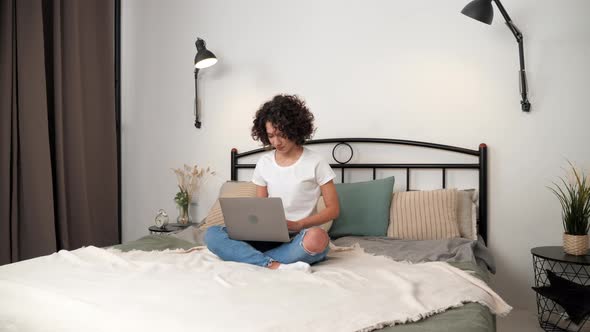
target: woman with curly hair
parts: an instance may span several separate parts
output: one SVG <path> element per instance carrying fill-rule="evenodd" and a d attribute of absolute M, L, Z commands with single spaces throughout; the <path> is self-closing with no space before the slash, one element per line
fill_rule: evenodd
<path fill-rule="evenodd" d="M 281 197 L 284 206 L 287 226 L 292 236 L 291 241 L 286 243 L 250 242 L 230 239 L 224 227 L 214 226 L 209 228 L 205 236 L 205 241 L 210 250 L 224 260 L 248 263 L 279 270 L 298 270 L 311 273 L 311 264 L 324 260 L 329 250 L 329 235 L 318 226 L 336 218 L 339 214 L 338 197 L 333 180 L 335 175 L 327 162 L 318 154 L 302 145 L 311 137 L 314 131 L 313 121 L 314 117 L 303 100 L 293 95 L 278 95 L 263 104 L 256 113 L 251 132 L 253 139 L 260 141 L 272 150 L 264 154 L 257 163 L 252 180 L 257 187 L 257 197 Z M 321 194 L 327 208 L 318 213 L 315 206 Z"/>

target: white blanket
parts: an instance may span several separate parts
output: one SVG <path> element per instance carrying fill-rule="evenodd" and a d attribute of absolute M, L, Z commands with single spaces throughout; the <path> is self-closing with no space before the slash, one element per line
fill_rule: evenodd
<path fill-rule="evenodd" d="M 493 313 L 503 315 L 512 309 L 483 282 L 468 273 L 439 262 L 415 264 L 395 262 L 385 257 L 366 254 L 359 248 L 331 253 L 328 260 L 314 266 L 311 274 L 292 271 L 276 271 L 251 265 L 222 261 L 203 247 L 186 253 L 181 250 L 153 252 L 106 250 L 94 247 L 87 247 L 72 251 L 61 251 L 51 255 L 0 267 L 0 331 L 143 331 L 307 331 L 369 331 L 385 326 L 416 320 L 467 302 L 477 302 L 488 306 Z"/>

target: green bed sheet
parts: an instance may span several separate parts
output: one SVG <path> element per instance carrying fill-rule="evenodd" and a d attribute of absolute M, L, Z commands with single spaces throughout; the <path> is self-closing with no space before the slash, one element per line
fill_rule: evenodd
<path fill-rule="evenodd" d="M 378 330 L 381 332 L 412 332 L 416 331 L 425 332 L 435 332 L 448 331 L 465 332 L 469 331 L 474 332 L 489 332 L 496 331 L 495 326 L 495 318 L 484 305 L 473 303 L 466 303 L 463 307 L 447 310 L 446 312 L 438 314 L 417 322 L 393 326 Z"/>
<path fill-rule="evenodd" d="M 495 316 L 490 312 L 488 308 L 482 305 L 474 303 L 468 303 L 461 307 L 452 309 L 439 314 L 437 314 L 417 322 L 410 323 L 388 327 L 378 330 L 380 332 L 443 332 L 447 331 L 460 332 L 492 332 L 496 331 Z M 178 249 L 188 249 L 194 247 L 194 244 L 168 235 L 148 235 L 137 240 L 111 247 L 124 251 L 137 250 L 150 251 L 155 250 Z M 476 276 L 487 282 L 489 281 L 489 273 L 482 267 L 470 262 L 452 262 L 448 264 L 464 270 L 474 271 Z"/>
<path fill-rule="evenodd" d="M 141 238 L 137 240 L 117 245 L 111 247 L 125 252 L 127 251 L 136 250 L 147 251 L 173 249 L 189 249 L 195 246 L 193 243 L 167 235 L 149 235 Z"/>

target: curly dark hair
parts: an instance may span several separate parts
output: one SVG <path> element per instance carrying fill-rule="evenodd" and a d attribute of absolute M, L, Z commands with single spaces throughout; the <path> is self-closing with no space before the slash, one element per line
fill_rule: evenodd
<path fill-rule="evenodd" d="M 289 95 L 282 94 L 274 96 L 270 101 L 263 104 L 256 112 L 253 122 L 253 126 L 251 130 L 251 135 L 254 140 L 259 140 L 266 146 L 270 145 L 266 129 L 266 123 L 269 122 L 277 129 L 288 139 L 299 145 L 303 145 L 303 143 L 313 135 L 315 129 L 313 124 L 314 116 L 309 110 L 304 101 L 295 95 Z"/>

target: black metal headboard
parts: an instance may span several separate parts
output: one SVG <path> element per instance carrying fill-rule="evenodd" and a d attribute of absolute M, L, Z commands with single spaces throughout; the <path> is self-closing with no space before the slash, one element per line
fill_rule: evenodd
<path fill-rule="evenodd" d="M 406 169 L 406 190 L 410 190 L 410 171 L 413 169 L 442 169 L 442 188 L 446 188 L 446 173 L 447 169 L 474 169 L 478 170 L 479 176 L 479 209 L 478 232 L 487 244 L 487 148 L 486 144 L 480 144 L 478 150 L 472 150 L 459 147 L 417 141 L 377 138 L 334 138 L 330 139 L 320 139 L 307 141 L 305 145 L 334 143 L 335 144 L 332 150 L 332 156 L 337 163 L 329 165 L 334 169 L 340 169 L 341 173 L 342 182 L 344 182 L 344 169 L 373 169 L 373 180 L 376 176 L 376 169 Z M 353 150 L 349 143 L 379 143 L 399 145 L 404 145 L 449 151 L 465 155 L 469 155 L 478 157 L 478 163 L 348 163 L 352 158 Z M 234 148 L 231 152 L 231 181 L 237 181 L 238 169 L 242 168 L 249 169 L 255 168 L 256 164 L 238 164 L 240 158 L 267 151 L 268 149 L 260 148 L 240 153 Z M 344 145 L 349 147 L 351 151 L 351 155 L 348 161 L 338 161 L 335 156 L 335 150 L 339 145 Z"/>

